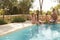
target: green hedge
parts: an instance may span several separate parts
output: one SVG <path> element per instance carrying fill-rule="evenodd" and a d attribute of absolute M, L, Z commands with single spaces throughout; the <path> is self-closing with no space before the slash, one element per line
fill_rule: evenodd
<path fill-rule="evenodd" d="M 0 25 L 7 24 L 7 22 L 2 19 L 0 19 Z"/>
<path fill-rule="evenodd" d="M 26 20 L 24 18 L 20 17 L 14 17 L 16 18 L 12 18 L 14 19 L 10 22 L 14 23 L 25 22 Z"/>

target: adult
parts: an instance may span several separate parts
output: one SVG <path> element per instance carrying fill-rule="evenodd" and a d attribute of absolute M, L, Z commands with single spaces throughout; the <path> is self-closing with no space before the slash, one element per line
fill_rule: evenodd
<path fill-rule="evenodd" d="M 55 9 L 52 10 L 51 19 L 52 19 L 51 22 L 55 23 L 56 22 L 58 17 L 57 18 L 57 13 Z"/>

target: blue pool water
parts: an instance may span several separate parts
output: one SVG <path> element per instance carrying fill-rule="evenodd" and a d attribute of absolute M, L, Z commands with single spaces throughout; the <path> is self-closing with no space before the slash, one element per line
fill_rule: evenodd
<path fill-rule="evenodd" d="M 3 36 L 0 36 L 0 40 L 60 40 L 60 24 L 43 24 L 39 25 L 34 25 L 30 27 L 19 30 L 8 34 Z"/>

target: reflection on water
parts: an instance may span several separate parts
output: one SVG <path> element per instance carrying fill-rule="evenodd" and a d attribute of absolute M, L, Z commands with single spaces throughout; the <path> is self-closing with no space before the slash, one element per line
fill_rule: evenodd
<path fill-rule="evenodd" d="M 34 25 L 30 27 L 20 30 L 17 31 L 6 35 L 1 37 L 0 36 L 0 40 L 60 40 L 60 24 L 41 24 L 39 25 Z"/>
<path fill-rule="evenodd" d="M 60 40 L 60 25 L 58 24 L 43 24 L 38 27 L 41 27 L 37 30 L 39 31 L 36 38 L 36 36 L 35 36 L 30 39 L 31 40 Z"/>

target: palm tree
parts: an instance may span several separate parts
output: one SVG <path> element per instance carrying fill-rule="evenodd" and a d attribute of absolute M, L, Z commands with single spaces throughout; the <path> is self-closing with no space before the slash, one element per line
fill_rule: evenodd
<path fill-rule="evenodd" d="M 42 16 L 42 8 L 43 0 L 39 0 L 40 6 L 40 13 Z M 35 11 L 37 12 L 37 22 L 39 22 L 39 10 Z"/>
<path fill-rule="evenodd" d="M 40 6 L 40 12 L 42 16 L 42 10 L 43 0 L 39 0 Z"/>

